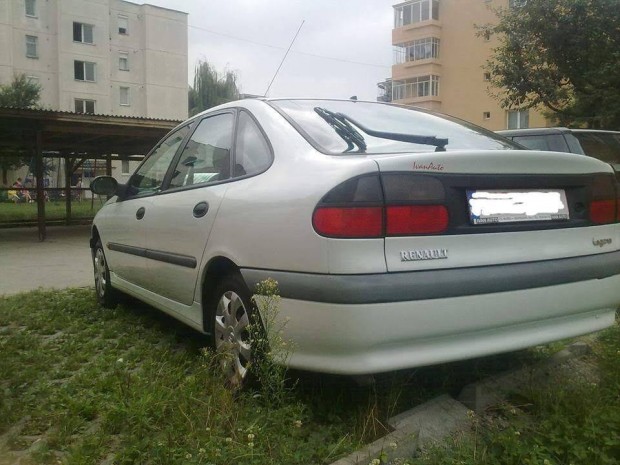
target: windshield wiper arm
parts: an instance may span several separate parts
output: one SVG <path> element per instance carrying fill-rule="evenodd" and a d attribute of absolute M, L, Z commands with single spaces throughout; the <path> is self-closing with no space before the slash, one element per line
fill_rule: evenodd
<path fill-rule="evenodd" d="M 348 147 L 343 153 L 349 152 L 357 146 L 360 153 L 365 152 L 367 146 L 362 135 L 348 122 L 346 117 L 338 113 L 335 113 L 320 107 L 315 107 L 314 111 L 329 124 L 342 139 L 347 143 Z"/>
<path fill-rule="evenodd" d="M 366 127 L 352 118 L 342 113 L 335 113 L 316 106 L 315 111 L 325 119 L 321 112 L 324 112 L 332 118 L 339 122 L 347 123 L 348 126 L 352 128 L 351 123 L 359 128 L 368 135 L 379 138 L 412 143 L 435 146 L 437 152 L 446 150 L 445 146 L 449 143 L 449 138 L 438 138 L 435 136 L 428 136 L 412 134 L 396 133 L 374 130 Z"/>

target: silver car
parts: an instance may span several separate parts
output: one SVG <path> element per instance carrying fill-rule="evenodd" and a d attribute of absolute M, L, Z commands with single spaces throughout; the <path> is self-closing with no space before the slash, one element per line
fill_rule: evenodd
<path fill-rule="evenodd" d="M 171 131 L 151 152 L 124 186 L 105 176 L 94 181 L 92 191 L 113 196 L 94 218 L 91 241 L 97 297 L 104 306 L 114 305 L 118 292 L 129 293 L 208 335 L 213 346 L 234 352 L 234 378 L 243 379 L 252 356 L 248 326 L 253 308 L 251 297 L 255 284 L 271 277 L 278 282 L 281 295 L 279 318 L 287 321 L 284 337 L 293 341 L 295 349 L 287 363 L 293 368 L 341 374 L 368 374 L 498 353 L 600 330 L 612 324 L 620 297 L 620 236 L 616 186 L 611 166 L 586 156 L 520 150 L 508 140 L 462 121 L 418 109 L 372 102 L 298 99 L 262 99 L 228 103 L 195 116 Z"/>

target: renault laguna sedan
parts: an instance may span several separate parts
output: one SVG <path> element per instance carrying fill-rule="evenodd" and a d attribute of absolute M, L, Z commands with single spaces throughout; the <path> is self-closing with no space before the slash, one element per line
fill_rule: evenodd
<path fill-rule="evenodd" d="M 298 99 L 262 99 L 228 103 L 195 116 L 171 131 L 148 155 L 125 186 L 108 177 L 97 178 L 92 187 L 95 193 L 113 195 L 93 221 L 91 242 L 97 298 L 104 306 L 114 305 L 119 292 L 133 295 L 209 336 L 213 347 L 233 351 L 233 378 L 244 379 L 252 356 L 248 327 L 253 309 L 251 297 L 256 284 L 268 278 L 277 280 L 282 298 L 279 317 L 287 320 L 284 336 L 295 344 L 288 364 L 293 368 L 341 374 L 369 374 L 462 359 L 513 350 L 596 331 L 613 324 L 620 297 L 620 233 L 617 190 L 611 166 L 586 156 L 520 150 L 506 139 L 462 121 L 418 109 L 372 102 Z"/>

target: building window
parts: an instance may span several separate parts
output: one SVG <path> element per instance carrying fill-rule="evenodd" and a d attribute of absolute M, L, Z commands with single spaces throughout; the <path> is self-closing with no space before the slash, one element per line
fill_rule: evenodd
<path fill-rule="evenodd" d="M 130 91 L 129 87 L 120 87 L 120 105 L 125 106 L 129 106 L 130 104 Z"/>
<path fill-rule="evenodd" d="M 34 36 L 26 35 L 26 56 L 29 58 L 38 58 L 38 37 Z"/>
<path fill-rule="evenodd" d="M 421 76 L 401 82 L 393 82 L 392 95 L 393 100 L 397 100 L 415 98 L 434 96 L 439 96 L 439 76 L 433 75 L 428 75 L 424 76 Z"/>
<path fill-rule="evenodd" d="M 439 58 L 439 48 L 440 40 L 437 38 L 431 38 L 429 37 L 402 44 L 396 45 L 394 48 L 394 60 L 395 64 L 399 64 L 412 61 L 435 58 Z"/>
<path fill-rule="evenodd" d="M 31 17 L 36 17 L 36 0 L 25 0 L 25 15 Z"/>
<path fill-rule="evenodd" d="M 95 63 L 89 62 L 79 61 L 75 60 L 74 63 L 74 76 L 75 80 L 86 81 L 95 82 Z"/>
<path fill-rule="evenodd" d="M 396 28 L 431 19 L 438 20 L 439 18 L 439 0 L 414 0 L 414 1 L 394 7 L 395 13 L 395 20 L 394 24 Z"/>
<path fill-rule="evenodd" d="M 512 8 L 519 8 L 525 6 L 527 2 L 527 0 L 509 0 L 509 7 Z"/>
<path fill-rule="evenodd" d="M 75 113 L 79 113 L 94 114 L 95 112 L 95 100 L 76 99 L 74 100 L 75 108 Z"/>
<path fill-rule="evenodd" d="M 129 71 L 128 54 L 127 52 L 119 52 L 119 70 L 128 71 Z"/>
<path fill-rule="evenodd" d="M 484 82 L 485 81 L 490 81 L 491 79 L 491 73 L 489 72 L 485 72 L 483 75 Z"/>
<path fill-rule="evenodd" d="M 491 116 L 491 113 L 489 112 L 483 112 L 483 119 L 486 120 L 490 120 Z"/>
<path fill-rule="evenodd" d="M 515 111 L 507 111 L 507 129 L 523 129 L 529 127 L 529 110 L 519 110 Z"/>
<path fill-rule="evenodd" d="M 128 175 L 130 174 L 129 167 L 129 160 L 122 160 L 121 163 L 121 174 L 124 175 Z"/>
<path fill-rule="evenodd" d="M 119 15 L 118 18 L 118 33 L 121 34 L 128 34 L 128 18 L 127 16 Z"/>
<path fill-rule="evenodd" d="M 33 84 L 38 86 L 40 82 L 40 78 L 38 76 L 28 75 L 26 77 L 29 84 Z"/>
<path fill-rule="evenodd" d="M 73 22 L 73 42 L 79 42 L 89 44 L 94 44 L 93 37 L 93 25 L 85 24 L 77 22 Z"/>

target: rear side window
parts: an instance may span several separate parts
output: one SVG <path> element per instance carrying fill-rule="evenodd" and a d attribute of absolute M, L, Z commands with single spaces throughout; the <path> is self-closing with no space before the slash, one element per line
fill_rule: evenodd
<path fill-rule="evenodd" d="M 205 118 L 200 123 L 184 148 L 171 177 L 169 188 L 174 188 L 220 181 L 230 178 L 231 174 L 231 151 L 234 117 L 230 112 Z"/>
<path fill-rule="evenodd" d="M 255 174 L 259 173 L 267 169 L 271 163 L 272 155 L 269 144 L 258 126 L 251 116 L 246 111 L 241 111 L 239 114 L 237 138 L 235 152 L 235 164 L 233 168 L 233 177 Z"/>
<path fill-rule="evenodd" d="M 547 151 L 568 152 L 570 151 L 563 136 L 559 134 L 549 134 L 545 135 L 534 135 L 514 136 L 512 140 L 530 149 L 535 150 Z"/>

